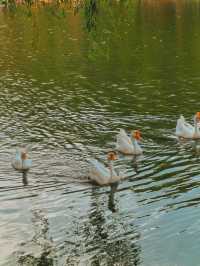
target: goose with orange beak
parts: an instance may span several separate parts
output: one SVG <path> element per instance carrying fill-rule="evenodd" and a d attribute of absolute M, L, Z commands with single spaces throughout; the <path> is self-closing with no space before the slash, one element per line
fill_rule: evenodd
<path fill-rule="evenodd" d="M 89 173 L 89 179 L 97 184 L 102 186 L 105 185 L 109 185 L 115 183 L 116 183 L 122 179 L 122 177 L 115 172 L 113 163 L 116 159 L 117 161 L 117 156 L 116 152 L 109 152 L 107 157 L 108 161 L 108 167 L 107 167 L 103 164 L 95 159 L 90 159 L 89 161 L 91 165 L 91 167 Z"/>
<path fill-rule="evenodd" d="M 175 135 L 176 133 L 176 136 L 187 139 L 200 139 L 200 132 L 199 128 L 200 116 L 200 112 L 197 112 L 194 117 L 194 126 L 190 125 L 192 124 L 187 123 L 183 115 L 181 115 L 179 119 L 177 121 L 176 130 Z"/>
<path fill-rule="evenodd" d="M 117 138 L 116 149 L 120 152 L 127 155 L 141 155 L 143 151 L 139 144 L 139 142 L 141 139 L 141 134 L 139 130 L 136 130 L 132 132 L 131 137 L 128 136 L 126 132 L 122 129 L 120 129 L 120 131 L 117 136 Z"/>
<path fill-rule="evenodd" d="M 23 172 L 27 171 L 31 168 L 32 164 L 32 160 L 28 159 L 28 154 L 26 150 L 25 149 L 21 150 L 18 149 L 16 152 L 15 158 L 12 163 L 13 168 L 16 170 Z"/>

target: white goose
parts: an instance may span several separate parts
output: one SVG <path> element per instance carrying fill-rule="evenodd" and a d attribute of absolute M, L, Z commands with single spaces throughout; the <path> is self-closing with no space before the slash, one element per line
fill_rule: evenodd
<path fill-rule="evenodd" d="M 187 139 L 199 139 L 200 137 L 200 132 L 198 123 L 200 120 L 200 112 L 197 112 L 194 117 L 194 126 L 193 126 L 186 122 L 185 118 L 181 115 L 179 119 L 177 121 L 176 130 L 175 134 L 179 137 L 181 137 Z"/>
<path fill-rule="evenodd" d="M 13 168 L 16 170 L 20 171 L 24 172 L 22 171 L 27 171 L 31 168 L 32 164 L 32 160 L 28 159 L 28 155 L 26 150 L 19 150 L 19 148 L 16 152 L 15 158 L 12 163 Z"/>
<path fill-rule="evenodd" d="M 117 138 L 116 149 L 122 153 L 128 155 L 139 155 L 143 153 L 142 149 L 139 144 L 138 141 L 141 140 L 141 134 L 139 130 L 136 130 L 132 132 L 131 137 L 129 137 L 123 129 L 120 129 L 120 131 L 117 136 Z"/>
<path fill-rule="evenodd" d="M 122 178 L 121 176 L 117 174 L 115 170 L 114 171 L 113 161 L 117 159 L 117 156 L 115 152 L 109 152 L 107 157 L 109 164 L 109 165 L 107 168 L 106 166 L 95 159 L 90 159 L 89 161 L 91 165 L 91 167 L 89 173 L 89 179 L 99 185 L 109 185 L 117 182 L 121 180 Z"/>

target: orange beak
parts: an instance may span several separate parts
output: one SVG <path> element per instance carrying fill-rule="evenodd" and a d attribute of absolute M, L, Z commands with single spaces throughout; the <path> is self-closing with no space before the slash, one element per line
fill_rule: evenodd
<path fill-rule="evenodd" d="M 200 120 L 200 112 L 197 112 L 196 114 L 196 118 L 199 122 Z"/>
<path fill-rule="evenodd" d="M 135 130 L 133 134 L 134 139 L 139 140 L 137 141 L 141 140 L 141 132 L 139 130 Z"/>
<path fill-rule="evenodd" d="M 113 160 L 111 161 L 116 160 L 117 160 L 117 154 L 114 152 L 109 152 L 108 154 L 108 158 L 107 156 L 108 160 Z"/>

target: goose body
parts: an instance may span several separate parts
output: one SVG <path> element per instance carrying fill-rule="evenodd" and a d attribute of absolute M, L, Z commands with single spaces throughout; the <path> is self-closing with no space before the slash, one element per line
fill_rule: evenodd
<path fill-rule="evenodd" d="M 115 183 L 121 180 L 120 174 L 119 176 L 114 169 L 112 162 L 113 161 L 109 161 L 109 167 L 107 167 L 103 164 L 95 159 L 91 159 L 89 160 L 90 166 L 89 177 L 92 182 L 93 180 L 96 184 L 101 185 L 107 185 Z"/>
<path fill-rule="evenodd" d="M 25 152 L 18 150 L 16 152 L 15 158 L 12 163 L 12 165 L 15 170 L 22 171 L 27 171 L 31 168 L 32 164 L 32 160 L 28 159 L 27 160 L 27 156 L 26 152 Z"/>
<path fill-rule="evenodd" d="M 176 130 L 175 134 L 177 135 L 175 136 L 181 137 L 187 139 L 199 139 L 200 137 L 200 132 L 198 124 L 199 116 L 198 118 L 197 113 L 194 118 L 194 126 L 190 125 L 192 124 L 187 123 L 183 115 L 181 115 L 179 119 L 177 121 Z"/>
<path fill-rule="evenodd" d="M 120 131 L 117 135 L 117 138 L 116 149 L 122 153 L 128 155 L 138 155 L 142 154 L 142 149 L 139 144 L 136 138 L 130 137 L 129 137 L 125 131 L 126 130 L 120 129 Z"/>

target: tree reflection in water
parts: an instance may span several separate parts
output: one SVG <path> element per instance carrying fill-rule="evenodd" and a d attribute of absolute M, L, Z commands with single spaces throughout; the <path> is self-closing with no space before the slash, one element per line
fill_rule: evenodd
<path fill-rule="evenodd" d="M 96 22 L 98 11 L 98 0 L 86 0 L 85 3 L 85 9 L 84 7 L 85 13 L 86 23 L 86 27 L 88 31 L 92 31 L 91 30 L 96 28 Z"/>
<path fill-rule="evenodd" d="M 94 188 L 92 189 L 91 206 L 88 217 L 83 217 L 77 225 L 76 223 L 76 229 L 69 234 L 76 236 L 75 240 L 66 242 L 67 256 L 66 265 L 88 265 L 95 266 L 102 265 L 111 266 L 115 265 L 128 266 L 139 266 L 141 261 L 140 256 L 141 249 L 138 243 L 140 236 L 131 220 L 127 221 L 121 219 L 119 212 L 116 212 L 114 201 L 114 196 L 117 186 L 112 186 L 108 199 L 108 205 L 110 210 L 115 212 L 114 214 L 109 211 L 106 203 L 105 205 L 104 197 L 108 198 L 106 193 L 99 193 L 99 189 Z M 72 248 L 69 248 L 70 244 Z"/>
<path fill-rule="evenodd" d="M 121 221 L 120 217 L 116 217 L 117 219 L 113 217 L 108 217 L 104 208 L 100 200 L 100 195 L 94 192 L 93 197 L 93 212 L 91 213 L 89 218 L 90 224 L 89 223 L 90 229 L 90 235 L 88 235 L 89 240 L 89 244 L 88 248 L 97 246 L 98 250 L 91 260 L 92 261 L 91 265 L 127 265 L 125 266 L 134 265 L 140 265 L 140 259 L 139 255 L 140 251 L 140 248 L 137 242 L 139 235 L 131 225 Z M 111 188 L 111 193 L 109 199 L 114 199 L 114 194 L 116 190 L 115 186 Z"/>
<path fill-rule="evenodd" d="M 33 216 L 32 221 L 34 228 L 34 235 L 32 239 L 31 240 L 24 243 L 21 243 L 21 249 L 19 253 L 17 254 L 18 258 L 18 264 L 16 265 L 23 266 L 31 265 L 38 266 L 51 266 L 55 265 L 55 263 L 56 257 L 54 252 L 53 243 L 51 239 L 49 239 L 49 225 L 47 217 L 44 214 L 41 210 L 33 210 Z"/>

